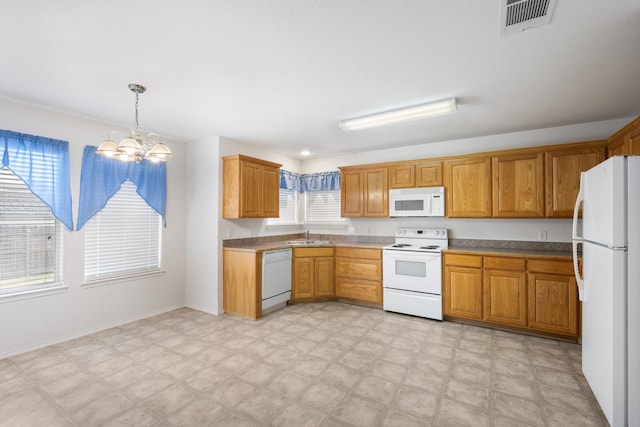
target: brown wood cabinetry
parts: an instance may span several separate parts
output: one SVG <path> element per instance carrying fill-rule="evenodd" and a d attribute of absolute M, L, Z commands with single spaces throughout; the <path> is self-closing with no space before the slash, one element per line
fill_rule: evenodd
<path fill-rule="evenodd" d="M 517 256 L 499 256 L 483 254 L 475 255 L 445 252 L 443 260 L 444 266 L 444 277 L 443 296 L 445 316 L 452 319 L 465 319 L 486 324 L 559 336 L 576 340 L 578 336 L 578 306 L 577 289 L 571 260 L 542 258 L 532 258 Z"/>
<path fill-rule="evenodd" d="M 223 309 L 225 313 L 233 314 L 252 319 L 256 319 L 262 316 L 262 253 L 225 248 L 223 251 Z"/>
<path fill-rule="evenodd" d="M 346 217 L 388 217 L 389 204 L 388 199 L 389 184 L 387 167 L 374 167 L 372 168 L 341 168 L 341 216 Z"/>
<path fill-rule="evenodd" d="M 377 304 L 382 304 L 382 251 L 378 249 L 352 248 L 336 248 L 336 297 L 343 298 Z"/>
<path fill-rule="evenodd" d="M 327 298 L 335 297 L 334 247 L 316 247 L 314 248 L 294 248 L 293 253 L 293 257 L 292 300 L 305 300 Z"/>
<path fill-rule="evenodd" d="M 238 154 L 236 155 L 223 157 L 223 218 L 279 218 L 279 169 L 282 165 Z"/>
<path fill-rule="evenodd" d="M 529 266 L 528 303 L 528 323 L 530 328 L 538 330 L 574 336 L 578 334 L 578 300 L 577 287 L 572 263 L 567 261 L 530 261 Z"/>
<path fill-rule="evenodd" d="M 607 142 L 607 152 L 609 158 L 615 155 L 640 155 L 640 118 L 638 118 L 610 137 Z"/>
<path fill-rule="evenodd" d="M 593 167 L 605 159 L 605 148 L 601 145 L 583 145 L 570 148 L 547 151 L 545 163 L 546 169 L 546 217 L 572 217 L 575 203 L 580 185 L 580 173 Z"/>
<path fill-rule="evenodd" d="M 492 158 L 493 184 L 493 217 L 544 217 L 544 169 L 543 164 L 544 158 L 543 153 L 532 153 L 530 154 L 523 154 L 496 156 Z"/>
<path fill-rule="evenodd" d="M 483 275 L 483 301 L 484 313 L 483 320 L 513 326 L 527 326 L 527 304 L 525 260 L 521 259 L 494 257 L 485 257 L 483 261 L 484 268 Z"/>
<path fill-rule="evenodd" d="M 389 166 L 389 189 L 400 188 L 426 187 L 437 186 L 442 186 L 442 161 L 426 161 L 413 164 L 401 164 Z"/>
<path fill-rule="evenodd" d="M 481 158 L 475 158 L 444 161 L 444 181 L 446 190 L 447 217 L 492 217 L 491 202 L 492 198 L 491 187 L 491 158 Z"/>
<path fill-rule="evenodd" d="M 480 320 L 483 318 L 482 295 L 482 257 L 470 255 L 444 254 L 444 266 L 443 307 L 444 315 Z"/>

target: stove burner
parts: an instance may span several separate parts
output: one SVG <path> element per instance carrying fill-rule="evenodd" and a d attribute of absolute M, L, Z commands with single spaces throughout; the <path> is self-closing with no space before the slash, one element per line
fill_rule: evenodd
<path fill-rule="evenodd" d="M 437 245 L 429 245 L 427 246 L 423 246 L 419 248 L 421 249 L 425 249 L 430 250 L 437 249 L 440 247 Z"/>
<path fill-rule="evenodd" d="M 395 244 L 390 247 L 398 248 L 409 247 L 412 245 L 408 244 L 404 244 L 400 243 L 402 244 Z"/>

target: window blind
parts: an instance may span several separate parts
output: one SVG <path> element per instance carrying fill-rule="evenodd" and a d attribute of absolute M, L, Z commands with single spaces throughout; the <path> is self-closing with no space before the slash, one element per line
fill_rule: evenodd
<path fill-rule="evenodd" d="M 305 193 L 305 223 L 328 223 L 343 222 L 344 220 L 340 215 L 340 189 L 336 190 L 316 191 L 309 191 Z"/>
<path fill-rule="evenodd" d="M 161 256 L 161 231 L 162 227 L 161 216 L 153 209 L 137 194 L 135 184 L 128 180 L 122 184 L 119 191 L 108 201 L 106 206 L 85 224 L 85 282 L 160 270 Z"/>
<path fill-rule="evenodd" d="M 298 215 L 298 191 L 293 189 L 287 189 L 279 188 L 279 218 L 271 218 L 267 220 L 267 225 L 289 225 L 297 223 Z"/>
<path fill-rule="evenodd" d="M 0 168 L 0 294 L 5 294 L 46 287 L 62 280 L 62 258 L 63 226 L 53 215 L 50 208 L 30 191 L 27 185 L 9 170 L 5 168 Z"/>

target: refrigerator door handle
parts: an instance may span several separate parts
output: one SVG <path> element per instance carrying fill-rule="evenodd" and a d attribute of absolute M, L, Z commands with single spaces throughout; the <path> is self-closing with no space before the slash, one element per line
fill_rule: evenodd
<path fill-rule="evenodd" d="M 581 244 L 582 242 L 578 240 L 572 240 L 573 258 L 573 263 L 576 280 L 577 285 L 578 289 L 579 299 L 581 301 L 586 301 L 586 296 L 587 298 L 586 292 L 584 286 L 584 279 L 580 273 L 578 259 L 578 251 L 577 253 L 578 244 Z"/>
<path fill-rule="evenodd" d="M 574 208 L 572 227 L 572 240 L 573 260 L 574 270 L 580 301 L 586 301 L 587 296 L 584 287 L 584 279 L 580 273 L 578 262 L 578 244 L 582 243 L 583 236 L 578 236 L 578 219 L 580 207 L 584 200 L 584 172 L 581 172 L 580 181 L 580 186 Z"/>
<path fill-rule="evenodd" d="M 580 186 L 574 208 L 572 228 L 572 240 L 582 240 L 584 236 L 578 236 L 578 219 L 580 207 L 584 200 L 584 172 L 581 172 L 580 181 Z"/>

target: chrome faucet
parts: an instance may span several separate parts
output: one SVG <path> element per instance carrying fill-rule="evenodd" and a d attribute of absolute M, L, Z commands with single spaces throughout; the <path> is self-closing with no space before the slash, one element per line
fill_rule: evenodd
<path fill-rule="evenodd" d="M 307 241 L 307 243 L 310 239 L 309 230 L 306 230 L 304 233 L 305 241 Z"/>

